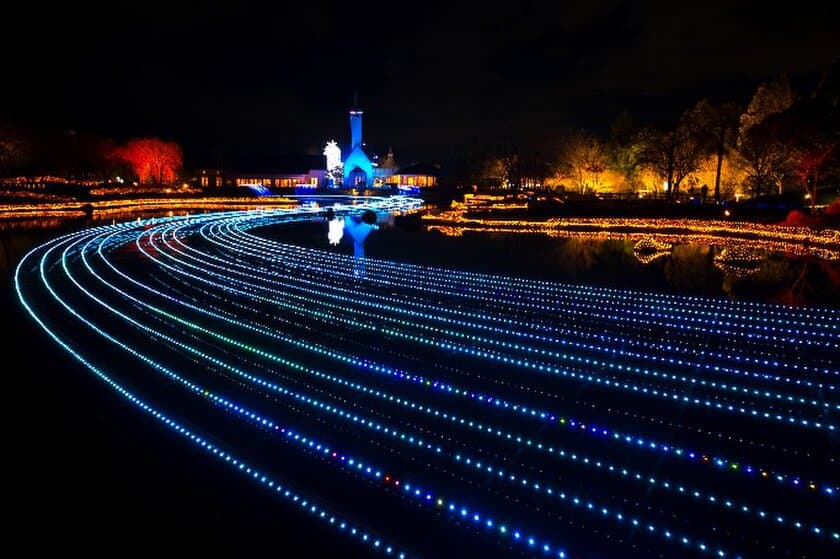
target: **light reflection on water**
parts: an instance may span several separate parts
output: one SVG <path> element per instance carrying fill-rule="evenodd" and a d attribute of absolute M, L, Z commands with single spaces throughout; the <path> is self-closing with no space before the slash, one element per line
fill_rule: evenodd
<path fill-rule="evenodd" d="M 174 215 L 171 210 L 157 209 L 159 210 L 143 211 L 96 212 L 89 216 L 56 217 L 58 216 L 9 219 L 0 219 L 0 276 L 9 277 L 20 259 L 30 250 L 39 244 L 55 236 L 92 226 L 141 218 L 161 217 Z M 174 212 L 180 215 L 208 212 L 206 210 Z"/>
<path fill-rule="evenodd" d="M 600 237 L 573 234 L 559 237 L 497 233 L 463 232 L 454 237 L 446 231 L 405 228 L 388 222 L 366 240 L 367 256 L 372 257 L 569 282 L 700 295 L 708 295 L 791 304 L 814 304 L 840 307 L 840 262 L 775 246 L 769 248 L 747 242 L 727 243 L 720 239 L 685 236 L 674 238 L 652 235 L 635 235 Z M 7 281 L 19 259 L 34 246 L 56 235 L 90 226 L 133 219 L 173 215 L 171 210 L 130 211 L 69 218 L 51 217 L 0 221 L 0 273 Z M 330 245 L 325 234 L 328 226 L 325 220 L 321 223 L 305 223 L 284 226 L 271 231 L 269 236 L 327 250 L 353 251 L 346 239 L 336 248 Z M 182 211 L 175 214 L 204 213 L 211 210 Z"/>
<path fill-rule="evenodd" d="M 840 261 L 820 258 L 817 253 L 785 250 L 785 246 L 750 242 L 743 240 L 733 243 L 725 239 L 685 235 L 672 238 L 656 235 L 602 235 L 572 234 L 557 236 L 495 232 L 464 231 L 454 236 L 436 229 L 406 226 L 398 221 L 394 227 L 384 227 L 367 238 L 365 246 L 368 257 L 507 275 L 602 286 L 802 305 L 826 305 L 840 307 Z M 264 228 L 259 235 L 316 248 L 353 254 L 352 243 L 343 239 L 338 246 L 329 245 L 326 234 L 328 224 L 293 224 L 279 228 Z"/>

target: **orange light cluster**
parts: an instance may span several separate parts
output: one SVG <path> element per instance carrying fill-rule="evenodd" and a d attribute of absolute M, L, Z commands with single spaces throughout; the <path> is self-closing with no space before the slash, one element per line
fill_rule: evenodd
<path fill-rule="evenodd" d="M 126 186 L 109 186 L 92 189 L 88 192 L 92 196 L 127 195 L 131 195 L 158 194 L 162 192 L 160 186 L 138 186 L 128 185 Z M 179 194 L 201 193 L 203 189 L 196 187 L 182 186 L 175 188 Z M 166 192 L 173 192 L 173 188 L 168 188 Z"/>
<path fill-rule="evenodd" d="M 94 213 L 101 213 L 131 209 L 139 210 L 180 209 L 222 209 L 232 207 L 243 209 L 283 206 L 297 204 L 295 200 L 283 197 L 276 197 L 264 198 L 258 201 L 248 198 L 212 197 L 208 198 L 148 198 L 95 201 L 89 203 L 75 202 L 64 202 L 33 204 L 8 204 L 0 205 L 0 218 L 4 219 L 47 216 L 80 216 L 88 213 L 88 207 L 92 207 Z"/>
<path fill-rule="evenodd" d="M 569 238 L 573 237 L 597 240 L 626 240 L 637 241 L 652 235 L 659 242 L 669 244 L 669 249 L 660 251 L 655 257 L 646 257 L 640 252 L 637 258 L 645 263 L 669 252 L 672 245 L 693 243 L 726 247 L 742 246 L 761 251 L 768 251 L 803 256 L 814 256 L 827 260 L 840 260 L 840 246 L 819 246 L 793 241 L 762 239 L 748 239 L 718 235 L 709 235 L 690 233 L 658 233 L 603 231 L 570 230 L 539 228 L 522 228 L 475 226 L 427 225 L 427 230 L 436 230 L 448 236 L 461 236 L 466 232 L 544 235 L 556 238 Z"/>
<path fill-rule="evenodd" d="M 35 201 L 31 203 L 34 203 L 52 201 L 63 201 L 74 200 L 66 195 L 48 193 L 42 190 L 27 190 L 29 189 L 20 190 L 0 189 L 0 197 L 7 200 L 16 199 L 29 199 Z"/>
<path fill-rule="evenodd" d="M 645 235 L 636 242 L 633 249 L 634 256 L 643 264 L 647 264 L 660 257 L 669 254 L 673 247 L 673 243 L 662 241 L 651 235 Z"/>
<path fill-rule="evenodd" d="M 37 184 L 49 183 L 58 184 L 70 184 L 87 187 L 100 185 L 102 180 L 71 180 L 64 177 L 47 175 L 41 176 L 27 176 L 5 177 L 0 182 L 4 185 L 14 185 Z"/>
<path fill-rule="evenodd" d="M 798 227 L 717 220 L 661 218 L 551 218 L 543 220 L 527 219 L 466 218 L 462 207 L 436 213 L 425 214 L 421 218 L 435 226 L 461 227 L 469 230 L 520 233 L 542 233 L 552 235 L 565 236 L 569 233 L 608 232 L 630 234 L 656 234 L 704 236 L 719 239 L 735 238 L 743 240 L 762 240 L 811 246 L 816 244 L 834 251 L 840 250 L 840 231 L 833 229 L 812 230 L 806 227 Z"/>
<path fill-rule="evenodd" d="M 714 256 L 714 265 L 728 275 L 738 277 L 746 277 L 756 272 L 759 268 L 765 256 L 764 252 L 756 249 L 748 244 L 739 243 L 726 246 Z"/>

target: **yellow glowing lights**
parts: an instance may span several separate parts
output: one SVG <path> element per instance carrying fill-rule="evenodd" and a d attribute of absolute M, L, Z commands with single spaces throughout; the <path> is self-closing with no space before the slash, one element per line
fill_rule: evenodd
<path fill-rule="evenodd" d="M 471 199 L 464 203 L 453 203 L 451 209 L 422 216 L 429 230 L 435 230 L 449 236 L 461 236 L 465 231 L 507 233 L 542 234 L 554 237 L 582 237 L 587 238 L 635 240 L 634 254 L 643 262 L 648 262 L 671 249 L 672 244 L 694 242 L 719 246 L 734 250 L 716 261 L 722 264 L 735 264 L 746 255 L 746 250 L 783 252 L 798 255 L 811 255 L 828 260 L 840 260 L 840 231 L 833 229 L 812 230 L 806 227 L 785 226 L 721 220 L 703 220 L 671 218 L 583 218 L 567 217 L 544 219 L 501 219 L 482 217 L 467 217 L 465 213 L 477 204 Z M 520 206 L 515 203 L 506 209 Z M 754 255 L 747 260 L 755 261 Z"/>
<path fill-rule="evenodd" d="M 95 201 L 88 204 L 77 202 L 67 202 L 20 204 L 0 204 L 0 218 L 19 218 L 53 216 L 81 216 L 90 212 L 101 213 L 130 210 L 150 210 L 209 209 L 216 210 L 230 208 L 247 208 L 287 206 L 297 204 L 296 200 L 284 197 L 267 197 L 257 200 L 250 198 L 218 197 L 209 197 L 197 198 L 141 198 L 99 201 Z"/>

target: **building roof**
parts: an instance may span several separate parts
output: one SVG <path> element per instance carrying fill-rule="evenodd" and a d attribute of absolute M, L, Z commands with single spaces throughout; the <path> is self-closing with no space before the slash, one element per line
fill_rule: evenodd
<path fill-rule="evenodd" d="M 440 175 L 440 169 L 434 165 L 422 163 L 413 163 L 405 167 L 399 169 L 395 174 L 404 175 L 415 175 L 438 176 Z"/>
<path fill-rule="evenodd" d="M 304 174 L 313 169 L 323 169 L 325 165 L 325 159 L 323 155 L 255 155 L 250 154 L 235 156 L 226 161 L 223 168 L 227 173 L 234 174 Z"/>

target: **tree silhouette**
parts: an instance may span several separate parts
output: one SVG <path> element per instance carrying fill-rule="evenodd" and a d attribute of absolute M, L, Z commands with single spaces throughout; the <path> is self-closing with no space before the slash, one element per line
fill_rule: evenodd
<path fill-rule="evenodd" d="M 776 190 L 781 195 L 785 176 L 790 173 L 791 163 L 791 152 L 788 145 L 785 141 L 786 131 L 786 123 L 777 115 L 772 115 L 758 124 L 751 126 L 739 139 L 739 151 L 747 165 L 747 182 L 750 190 L 756 195 L 767 194 Z"/>
<path fill-rule="evenodd" d="M 739 135 L 744 136 L 753 127 L 766 120 L 770 115 L 784 112 L 793 105 L 795 98 L 787 77 L 783 75 L 774 81 L 760 84 L 757 89 L 746 109 L 739 119 L 740 126 Z"/>
<path fill-rule="evenodd" d="M 665 132 L 654 129 L 647 129 L 642 135 L 642 141 L 645 147 L 643 159 L 649 164 L 666 183 L 666 194 L 669 200 L 673 201 L 683 180 L 691 174 L 697 171 L 704 156 L 707 152 L 707 146 L 700 132 L 700 128 L 694 114 L 690 111 L 684 114 L 673 129 Z"/>
<path fill-rule="evenodd" d="M 716 157 L 716 166 L 714 190 L 714 201 L 720 201 L 721 185 L 721 172 L 724 160 L 736 142 L 739 125 L 740 110 L 735 103 L 723 103 L 719 105 L 715 105 L 703 98 L 696 106 L 693 111 L 698 127 L 698 131 L 701 135 L 708 151 Z"/>
<path fill-rule="evenodd" d="M 836 160 L 837 147 L 840 142 L 840 110 L 827 96 L 815 95 L 814 97 L 799 102 L 785 113 L 791 154 L 791 170 L 798 179 L 810 200 L 812 214 L 814 211 L 820 182 L 825 177 L 831 166 Z"/>
<path fill-rule="evenodd" d="M 7 174 L 18 166 L 22 162 L 25 149 L 25 143 L 19 130 L 14 126 L 8 123 L 0 122 L 0 175 Z"/>

